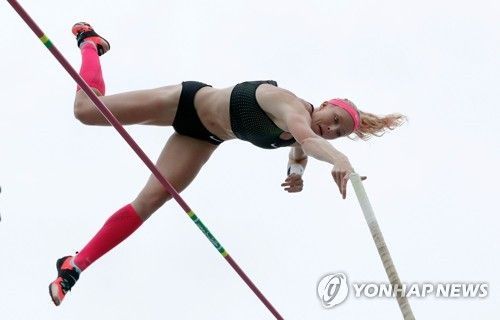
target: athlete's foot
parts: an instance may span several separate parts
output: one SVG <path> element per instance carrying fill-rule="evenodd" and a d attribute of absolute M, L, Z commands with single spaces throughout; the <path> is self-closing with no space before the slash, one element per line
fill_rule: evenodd
<path fill-rule="evenodd" d="M 49 286 L 49 293 L 55 305 L 59 306 L 64 298 L 67 292 L 69 292 L 73 286 L 79 278 L 80 271 L 73 266 L 72 262 L 73 256 L 67 256 L 57 260 L 56 267 L 58 272 L 58 276 L 56 280 L 52 282 Z"/>
<path fill-rule="evenodd" d="M 91 26 L 91 25 L 85 22 L 80 22 L 73 25 L 72 29 L 72 33 L 76 36 L 78 47 L 80 47 L 82 43 L 87 42 L 91 42 L 95 44 L 97 48 L 99 57 L 105 53 L 110 50 L 110 45 L 108 41 L 102 37 L 97 34 Z"/>

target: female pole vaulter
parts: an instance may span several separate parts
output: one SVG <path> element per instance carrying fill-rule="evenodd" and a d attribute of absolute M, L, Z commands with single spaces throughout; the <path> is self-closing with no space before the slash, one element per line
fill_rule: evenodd
<path fill-rule="evenodd" d="M 341 195 L 345 199 L 348 178 L 353 169 L 347 157 L 327 141 L 353 134 L 365 140 L 373 136 L 380 136 L 387 130 L 392 130 L 404 122 L 406 118 L 398 113 L 380 117 L 360 110 L 348 99 L 329 99 L 316 108 L 293 93 L 277 86 L 275 81 L 250 81 L 219 89 L 200 82 L 190 81 L 153 89 L 128 92 L 106 96 L 99 56 L 109 51 L 111 45 L 103 37 L 99 36 L 89 24 L 81 22 L 74 25 L 72 29 L 82 56 L 80 74 L 118 120 L 124 125 L 139 124 L 165 126 L 172 126 L 175 132 L 167 141 L 156 163 L 161 172 L 179 192 L 187 187 L 220 144 L 227 140 L 238 139 L 248 141 L 258 147 L 268 149 L 290 147 L 287 177 L 281 185 L 286 192 L 300 192 L 303 187 L 302 175 L 309 156 L 333 165 L 331 173 Z M 49 291 L 55 306 L 60 304 L 79 278 L 81 272 L 136 231 L 147 219 L 172 197 L 152 175 L 136 198 L 109 217 L 102 227 L 78 254 L 57 259 L 58 276 L 49 286 Z M 110 125 L 83 91 L 77 88 L 74 106 L 75 117 L 86 125 Z"/>

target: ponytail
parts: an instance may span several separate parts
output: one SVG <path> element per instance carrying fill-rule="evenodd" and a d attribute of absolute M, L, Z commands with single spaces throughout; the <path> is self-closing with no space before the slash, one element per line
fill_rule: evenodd
<path fill-rule="evenodd" d="M 365 112 L 358 110 L 360 117 L 360 125 L 358 129 L 353 132 L 357 137 L 363 140 L 369 140 L 373 136 L 379 137 L 385 134 L 388 130 L 393 130 L 407 121 L 406 116 L 397 113 L 384 116 L 379 116 L 371 113 Z"/>

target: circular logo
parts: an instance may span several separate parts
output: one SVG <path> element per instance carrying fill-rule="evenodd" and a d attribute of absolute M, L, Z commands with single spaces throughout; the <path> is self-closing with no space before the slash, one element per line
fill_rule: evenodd
<path fill-rule="evenodd" d="M 347 298 L 348 292 L 347 276 L 343 273 L 337 273 L 335 274 L 329 274 L 320 279 L 318 283 L 317 290 L 318 296 L 324 308 L 331 308 L 343 302 Z"/>

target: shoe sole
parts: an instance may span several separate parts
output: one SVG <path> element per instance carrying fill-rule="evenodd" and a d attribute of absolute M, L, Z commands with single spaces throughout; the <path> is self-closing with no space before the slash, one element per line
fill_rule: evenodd
<path fill-rule="evenodd" d="M 103 37 L 97 34 L 94 29 L 91 25 L 85 22 L 80 22 L 76 24 L 75 24 L 72 29 L 72 33 L 76 36 L 81 32 L 94 32 L 96 35 L 96 37 L 100 38 L 105 44 L 107 46 L 107 50 L 105 50 L 103 44 L 98 43 L 94 42 L 96 44 L 98 51 L 99 56 L 103 55 L 104 54 L 110 50 L 110 43 Z M 74 29 L 76 25 L 80 25 L 85 26 L 89 28 L 89 30 L 82 31 L 78 32 L 74 32 Z"/>
<path fill-rule="evenodd" d="M 78 22 L 80 23 L 76 23 L 72 28 L 72 33 L 76 36 L 79 32 L 74 33 L 75 26 L 80 25 L 89 27 L 90 30 L 85 30 L 88 31 L 93 30 L 92 26 L 90 24 L 83 22 Z M 80 32 L 82 32 L 81 30 Z"/>
<path fill-rule="evenodd" d="M 53 302 L 56 306 L 58 306 L 62 303 L 61 302 L 57 297 L 57 287 L 55 293 L 53 291 L 53 286 L 51 283 L 49 286 L 49 295 L 50 295 Z"/>
<path fill-rule="evenodd" d="M 59 300 L 57 293 L 57 288 L 56 286 L 54 290 L 54 287 L 52 282 L 49 286 L 49 294 L 53 302 L 56 306 L 59 306 L 61 304 L 61 300 Z M 68 258 L 68 256 L 64 256 L 66 257 L 61 258 L 56 261 L 56 268 L 59 272 L 59 270 L 62 266 L 63 262 Z"/>

